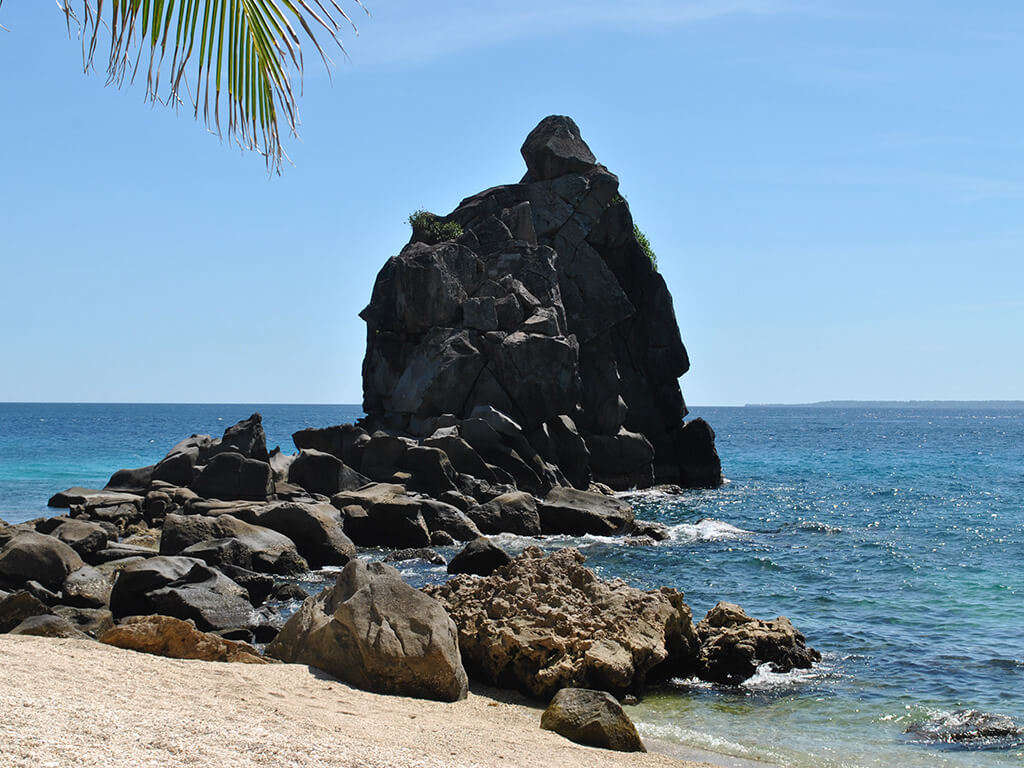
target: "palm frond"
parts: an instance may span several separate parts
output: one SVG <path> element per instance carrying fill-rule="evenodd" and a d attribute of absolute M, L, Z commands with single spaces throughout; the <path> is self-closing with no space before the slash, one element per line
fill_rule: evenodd
<path fill-rule="evenodd" d="M 286 155 L 281 140 L 282 125 L 294 135 L 298 125 L 296 87 L 300 87 L 304 68 L 302 45 L 308 40 L 328 69 L 332 66 L 326 49 L 335 46 L 345 55 L 340 33 L 347 27 L 357 34 L 354 22 L 336 0 L 56 0 L 70 27 L 80 30 L 85 71 L 93 68 L 102 36 L 110 37 L 106 65 L 107 84 L 120 87 L 145 74 L 146 100 L 175 107 L 188 102 L 196 118 L 244 148 L 263 153 L 269 168 L 279 172 Z M 350 0 L 365 11 L 362 0 Z"/>

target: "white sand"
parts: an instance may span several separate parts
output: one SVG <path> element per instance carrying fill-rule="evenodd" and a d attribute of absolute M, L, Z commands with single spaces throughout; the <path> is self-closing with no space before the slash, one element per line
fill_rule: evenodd
<path fill-rule="evenodd" d="M 540 710 L 471 694 L 467 700 L 451 704 L 377 695 L 356 690 L 298 665 L 247 665 L 166 659 L 83 641 L 0 635 L 0 765 L 4 768 L 243 768 L 328 768 L 336 766 L 382 767 L 527 766 L 531 768 L 696 766 L 656 754 L 627 755 L 578 746 L 539 727 Z"/>

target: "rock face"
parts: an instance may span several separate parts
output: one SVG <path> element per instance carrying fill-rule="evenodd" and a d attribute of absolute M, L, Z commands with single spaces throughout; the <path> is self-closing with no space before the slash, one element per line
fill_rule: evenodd
<path fill-rule="evenodd" d="M 548 698 L 564 687 L 589 687 L 618 694 L 641 691 L 648 676 L 680 675 L 692 671 L 697 651 L 690 611 L 679 592 L 668 589 L 647 593 L 618 582 L 604 582 L 583 565 L 583 556 L 575 549 L 565 549 L 545 557 L 539 548 L 529 547 L 514 560 L 488 577 L 456 576 L 445 584 L 425 589 L 445 605 L 459 630 L 459 643 L 467 668 L 479 679 L 501 687 L 515 687 L 532 696 Z"/>
<path fill-rule="evenodd" d="M 308 600 L 287 622 L 276 639 L 267 648 L 267 654 L 286 662 L 309 664 L 357 687 L 374 692 L 449 701 L 465 698 L 468 688 L 468 679 L 460 658 L 456 628 L 440 603 L 405 583 L 395 569 L 381 563 L 365 563 L 355 559 L 342 570 L 335 586 Z"/>
<path fill-rule="evenodd" d="M 100 636 L 100 642 L 125 649 L 173 658 L 211 661 L 262 664 L 269 663 L 254 648 L 246 644 L 224 639 L 215 635 L 198 631 L 192 621 L 186 621 L 166 616 L 154 615 L 127 619 L 119 625 L 109 629 Z"/>
<path fill-rule="evenodd" d="M 563 688 L 555 696 L 543 714 L 540 728 L 553 731 L 576 743 L 607 749 L 628 752 L 646 752 L 635 726 L 615 699 L 606 692 L 574 688 Z"/>
<path fill-rule="evenodd" d="M 760 664 L 770 663 L 774 672 L 786 672 L 795 668 L 802 669 L 810 668 L 813 663 L 821 660 L 821 653 L 807 646 L 804 636 L 794 628 L 789 619 L 781 616 L 769 622 L 751 618 L 737 605 L 720 601 L 697 626 L 696 631 L 701 643 L 699 658 L 699 674 L 704 680 L 735 686 L 752 676 Z"/>
<path fill-rule="evenodd" d="M 666 482 L 700 488 L 721 484 L 721 470 L 710 427 L 683 425 L 686 409 L 677 380 L 690 368 L 668 289 L 635 235 L 629 206 L 618 192 L 618 178 L 597 162 L 571 118 L 551 116 L 539 123 L 521 149 L 529 171 L 521 183 L 493 188 L 465 200 L 443 220 L 458 224 L 464 232 L 457 240 L 431 242 L 421 229 L 379 272 L 369 304 L 360 315 L 367 323 L 367 351 L 363 366 L 364 404 L 368 423 L 426 438 L 438 427 L 437 418 L 472 419 L 480 408 L 494 408 L 521 430 L 519 439 L 484 419 L 501 437 L 490 445 L 492 456 L 465 433 L 459 435 L 489 463 L 513 475 L 520 489 L 541 493 L 565 480 L 585 490 L 591 478 L 620 489 Z M 352 460 L 352 435 L 305 433 L 301 442 Z"/>

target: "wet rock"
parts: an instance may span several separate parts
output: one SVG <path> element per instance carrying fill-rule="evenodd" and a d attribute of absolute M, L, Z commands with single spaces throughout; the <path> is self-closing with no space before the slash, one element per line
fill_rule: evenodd
<path fill-rule="evenodd" d="M 445 566 L 446 562 L 443 556 L 431 549 L 427 548 L 408 548 L 391 551 L 383 558 L 384 562 L 401 562 L 413 560 L 421 560 L 431 564 Z"/>
<path fill-rule="evenodd" d="M 468 688 L 468 680 L 460 658 L 456 630 L 444 609 L 438 602 L 406 584 L 395 569 L 381 563 L 365 563 L 356 559 L 345 567 L 334 586 L 306 601 L 297 613 L 290 618 L 275 640 L 268 646 L 267 653 L 286 662 L 310 664 L 354 686 L 379 693 L 452 701 L 465 698 Z"/>
<path fill-rule="evenodd" d="M 576 688 L 562 688 L 554 697 L 542 715 L 540 728 L 555 732 L 574 742 L 600 748 L 626 752 L 646 752 L 635 726 L 618 702 L 606 692 Z"/>
<path fill-rule="evenodd" d="M 755 674 L 759 665 L 770 663 L 773 671 L 787 672 L 793 669 L 807 669 L 821 659 L 821 653 L 807 646 L 804 636 L 796 630 L 787 618 L 781 616 L 769 622 L 751 618 L 737 605 L 720 601 L 695 628 L 700 641 L 698 674 L 703 680 L 730 685 L 737 685 Z"/>
<path fill-rule="evenodd" d="M 695 662 L 697 644 L 690 613 L 679 592 L 668 589 L 646 593 L 618 581 L 604 582 L 582 564 L 584 559 L 577 550 L 565 549 L 546 557 L 537 547 L 529 547 L 510 563 L 487 577 L 455 576 L 444 584 L 425 588 L 426 592 L 438 598 L 446 607 L 459 630 L 459 644 L 465 663 L 475 677 L 489 684 L 517 688 L 534 697 L 548 698 L 563 687 L 585 687 L 617 693 L 642 690 L 647 678 L 690 673 Z"/>
<path fill-rule="evenodd" d="M 496 496 L 488 502 L 472 508 L 467 513 L 481 531 L 490 534 L 506 532 L 527 536 L 537 536 L 542 533 L 540 518 L 536 501 L 531 494 L 520 491 L 513 491 Z"/>
<path fill-rule="evenodd" d="M 103 633 L 100 642 L 120 648 L 173 658 L 221 662 L 234 662 L 256 664 L 269 663 L 252 646 L 199 631 L 193 622 L 166 616 L 153 615 L 130 618 Z"/>
<path fill-rule="evenodd" d="M 962 709 L 939 714 L 928 719 L 911 723 L 904 732 L 917 740 L 940 744 L 968 744 L 981 742 L 990 743 L 1024 736 L 1024 728 L 1012 718 L 1004 715 L 988 713 L 974 709 Z"/>
<path fill-rule="evenodd" d="M 84 563 L 78 554 L 65 543 L 53 537 L 31 532 L 22 532 L 10 539 L 0 552 L 0 581 L 15 585 L 30 581 L 37 581 L 45 587 L 56 589 L 60 587 L 69 573 L 82 567 Z"/>
<path fill-rule="evenodd" d="M 588 534 L 609 536 L 624 533 L 634 521 L 632 507 L 616 498 L 565 487 L 557 487 L 552 489 L 538 505 L 538 509 L 542 531 L 546 534 L 581 535 Z"/>
<path fill-rule="evenodd" d="M 510 556 L 502 549 L 485 537 L 480 537 L 471 541 L 456 554 L 448 564 L 447 571 L 451 574 L 472 574 L 482 576 L 488 576 L 498 568 L 511 562 Z"/>

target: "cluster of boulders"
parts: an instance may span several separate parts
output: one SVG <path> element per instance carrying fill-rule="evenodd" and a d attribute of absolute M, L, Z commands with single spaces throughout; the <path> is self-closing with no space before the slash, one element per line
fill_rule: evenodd
<path fill-rule="evenodd" d="M 151 466 L 117 471 L 103 489 L 69 488 L 49 500 L 67 513 L 14 525 L 0 524 L 0 632 L 95 639 L 120 647 L 182 658 L 263 663 L 271 659 L 312 665 L 356 686 L 383 693 L 451 700 L 465 697 L 470 678 L 552 700 L 542 725 L 577 741 L 615 749 L 644 749 L 635 729 L 611 695 L 639 694 L 649 680 L 692 675 L 732 685 L 750 677 L 763 662 L 782 670 L 808 666 L 820 657 L 784 617 L 764 623 L 723 602 L 695 626 L 682 594 L 669 588 L 648 592 L 598 578 L 575 549 L 546 555 L 532 545 L 514 559 L 487 537 L 493 534 L 625 536 L 642 545 L 668 538 L 666 526 L 639 520 L 614 490 L 668 483 L 699 488 L 722 483 L 711 427 L 699 419 L 688 422 L 677 378 L 689 368 L 667 287 L 638 240 L 616 177 L 596 162 L 571 119 L 543 120 L 522 148 L 529 172 L 519 185 L 494 188 L 463 202 L 438 228 L 416 223 L 412 242 L 379 273 L 367 310 L 368 347 L 363 369 L 366 417 L 355 423 L 296 432 L 295 454 L 269 449 L 259 413 L 227 428 L 221 438 L 193 434 Z M 357 547 L 388 547 L 387 561 L 418 559 L 447 567 L 451 580 L 421 591 L 407 585 L 394 567 L 357 558 Z M 334 585 L 310 598 L 293 578 L 329 566 L 341 568 Z M 449 562 L 433 548 L 465 544 Z M 282 606 L 295 599 L 305 601 L 286 622 Z M 458 239 L 435 243 L 433 233 L 444 230 Z"/>
<path fill-rule="evenodd" d="M 363 365 L 363 406 L 374 429 L 394 430 L 422 440 L 449 438 L 453 427 L 488 463 L 511 475 L 519 488 L 541 495 L 557 484 L 586 490 L 593 479 L 619 490 L 669 483 L 690 487 L 715 487 L 723 481 L 712 428 L 701 419 L 684 422 L 687 411 L 677 379 L 690 368 L 668 288 L 642 243 L 616 176 L 599 164 L 570 117 L 551 116 L 540 122 L 521 148 L 528 170 L 521 183 L 494 187 L 469 198 L 433 226 L 414 226 L 410 243 L 381 269 L 362 317 L 367 322 L 367 349 Z M 461 423 L 481 417 L 478 409 L 495 409 L 507 418 L 482 425 Z M 465 465 L 457 470 L 488 480 Z"/>
<path fill-rule="evenodd" d="M 774 671 L 808 668 L 821 657 L 784 616 L 768 622 L 749 617 L 737 606 L 721 602 L 696 626 L 681 592 L 668 588 L 645 592 L 619 581 L 604 581 L 587 568 L 578 549 L 564 549 L 546 556 L 538 547 L 529 547 L 514 560 L 493 570 L 488 577 L 458 576 L 424 590 L 444 605 L 458 627 L 460 649 L 471 676 L 497 686 L 515 688 L 535 697 L 546 698 L 566 687 L 594 688 L 621 695 L 642 693 L 649 680 L 694 676 L 717 683 L 737 684 L 753 676 L 760 664 L 771 664 Z"/>

